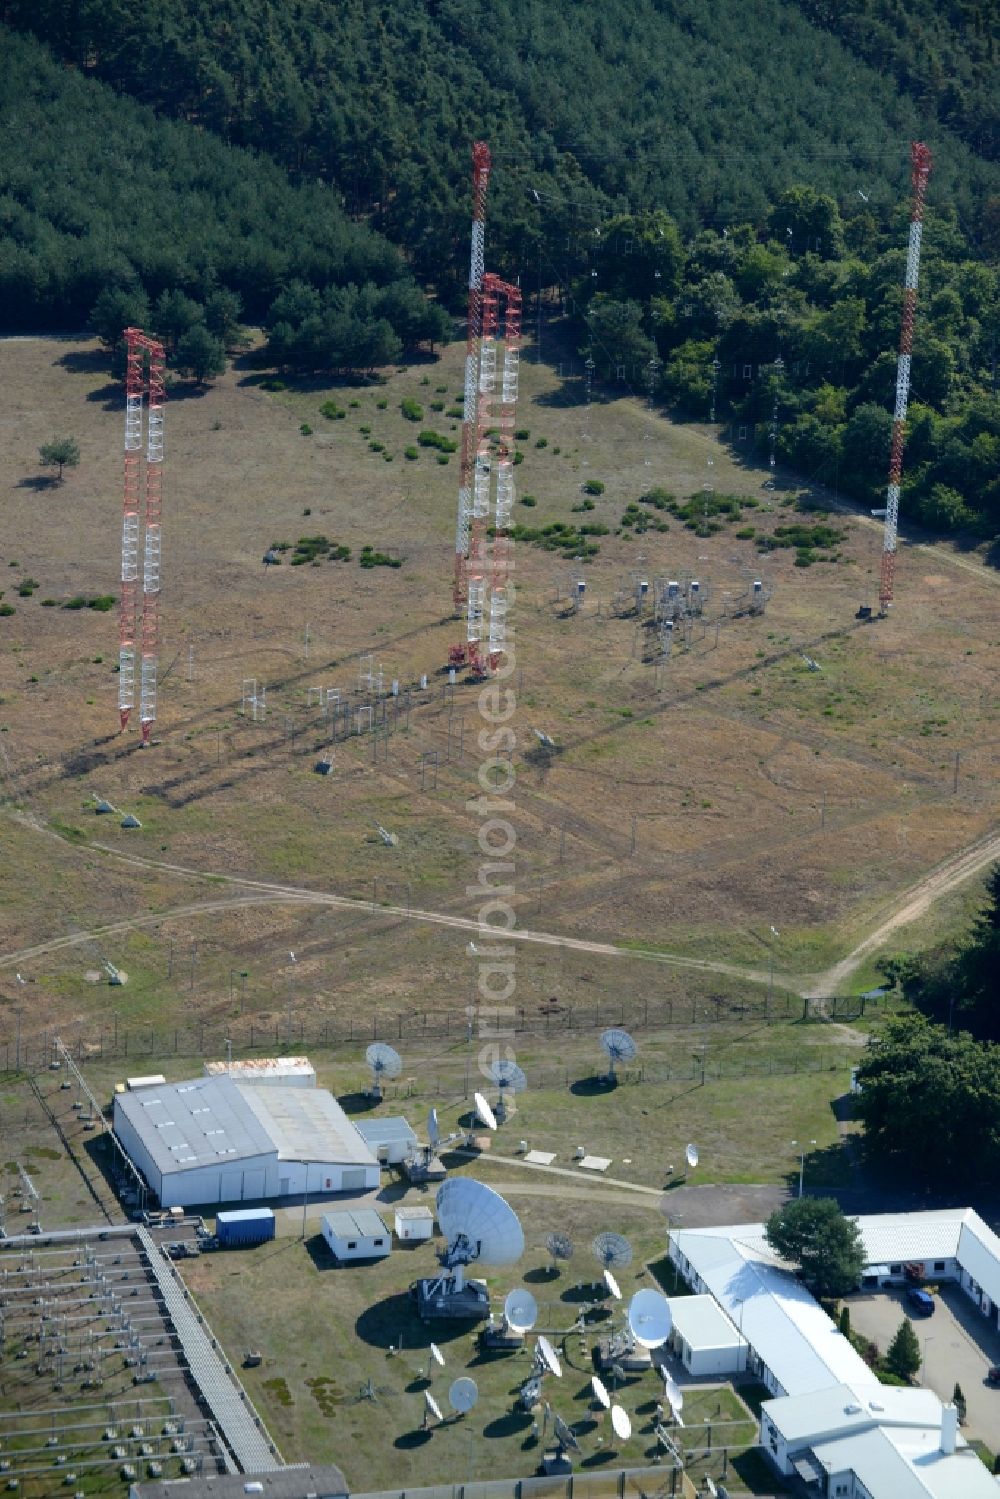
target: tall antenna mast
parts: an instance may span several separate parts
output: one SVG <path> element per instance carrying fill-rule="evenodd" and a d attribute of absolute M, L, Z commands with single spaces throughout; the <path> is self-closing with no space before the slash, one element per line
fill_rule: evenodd
<path fill-rule="evenodd" d="M 126 411 L 121 586 L 119 605 L 119 711 L 121 730 L 125 730 L 134 703 L 138 600 L 139 510 L 144 397 L 148 393 L 144 489 L 143 600 L 141 624 L 140 715 L 143 746 L 147 745 L 156 715 L 156 689 L 161 542 L 162 470 L 164 453 L 163 412 L 165 393 L 165 355 L 163 345 L 136 328 L 128 327 L 124 333 L 126 348 Z"/>
<path fill-rule="evenodd" d="M 896 382 L 896 389 L 879 594 L 880 613 L 884 615 L 892 603 L 896 552 L 901 473 L 909 392 L 913 333 L 918 283 L 925 195 L 932 164 L 931 152 L 926 145 L 914 141 L 911 145 L 911 178 L 913 193 L 904 289 L 902 322 Z"/>
<path fill-rule="evenodd" d="M 472 488 L 477 439 L 477 418 L 482 311 L 481 294 L 484 270 L 486 193 L 491 166 L 490 150 L 484 142 L 475 142 L 472 152 L 473 212 L 468 297 L 466 361 L 465 365 L 464 398 L 456 545 L 454 592 L 455 613 L 460 614 L 468 595 L 467 563 L 473 506 Z"/>

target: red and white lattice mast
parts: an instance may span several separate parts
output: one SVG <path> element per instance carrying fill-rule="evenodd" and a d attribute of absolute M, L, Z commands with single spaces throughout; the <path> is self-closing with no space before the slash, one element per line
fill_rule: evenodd
<path fill-rule="evenodd" d="M 901 474 L 909 391 L 913 333 L 918 283 L 925 195 L 932 164 L 931 152 L 926 145 L 915 142 L 911 145 L 911 176 L 913 195 L 904 290 L 901 336 L 897 368 L 896 389 L 879 594 L 880 613 L 885 614 L 892 602 L 896 553 Z"/>
<path fill-rule="evenodd" d="M 481 327 L 481 294 L 484 264 L 486 193 L 491 166 L 489 147 L 481 141 L 473 145 L 472 161 L 473 212 L 469 277 L 463 419 L 455 558 L 454 601 L 456 614 L 460 614 L 468 595 L 467 569 L 472 523 L 472 480 L 476 451 Z"/>
<path fill-rule="evenodd" d="M 156 715 L 156 690 L 161 543 L 162 472 L 164 451 L 163 412 L 165 393 L 165 357 L 163 345 L 136 328 L 129 328 L 124 333 L 126 349 L 126 406 L 121 585 L 119 604 L 119 712 L 122 732 L 126 728 L 135 700 L 136 650 L 139 619 L 138 602 L 139 510 L 142 501 L 144 526 L 140 666 L 140 721 L 143 745 L 147 745 Z M 148 393 L 144 470 L 142 468 L 144 399 Z"/>
<path fill-rule="evenodd" d="M 487 426 L 498 430 L 496 465 L 496 479 L 489 596 L 488 665 L 497 668 L 506 647 L 506 621 L 512 565 L 510 536 L 514 499 L 513 464 L 515 417 L 518 388 L 522 303 L 521 289 L 487 273 L 483 281 L 483 345 L 485 350 L 488 335 L 495 336 L 498 320 L 498 300 L 505 302 L 503 334 L 504 349 L 499 392 L 491 391 L 491 420 L 482 424 L 484 440 Z"/>

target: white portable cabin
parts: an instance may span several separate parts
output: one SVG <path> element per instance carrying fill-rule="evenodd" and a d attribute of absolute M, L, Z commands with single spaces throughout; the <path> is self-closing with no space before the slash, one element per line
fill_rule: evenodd
<path fill-rule="evenodd" d="M 317 1082 L 315 1070 L 306 1056 L 289 1057 L 247 1058 L 231 1061 L 206 1061 L 203 1065 L 204 1075 L 210 1077 L 228 1076 L 239 1083 L 291 1087 L 316 1087 Z"/>
<path fill-rule="evenodd" d="M 392 1165 L 401 1164 L 416 1153 L 419 1138 L 403 1116 L 388 1116 L 354 1122 L 356 1129 L 381 1164 Z"/>
<path fill-rule="evenodd" d="M 136 1091 L 143 1088 L 165 1084 L 166 1080 L 164 1075 L 159 1073 L 132 1077 L 126 1079 L 125 1088 L 129 1091 Z"/>
<path fill-rule="evenodd" d="M 340 1262 L 353 1260 L 381 1258 L 387 1256 L 392 1248 L 390 1232 L 377 1212 L 369 1207 L 352 1210 L 343 1209 L 324 1215 L 322 1221 L 322 1234 L 335 1258 Z"/>
<path fill-rule="evenodd" d="M 395 1208 L 394 1223 L 396 1237 L 402 1242 L 417 1242 L 429 1240 L 433 1236 L 434 1218 L 432 1210 L 424 1205 L 411 1205 L 401 1204 Z"/>

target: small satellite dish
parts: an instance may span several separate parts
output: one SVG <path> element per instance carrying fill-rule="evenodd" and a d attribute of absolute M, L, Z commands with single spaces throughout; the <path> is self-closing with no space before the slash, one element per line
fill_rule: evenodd
<path fill-rule="evenodd" d="M 556 1231 L 549 1234 L 546 1239 L 546 1247 L 553 1261 L 553 1269 L 555 1269 L 558 1261 L 571 1259 L 574 1253 L 574 1244 L 570 1237 L 563 1233 Z"/>
<path fill-rule="evenodd" d="M 614 1079 L 616 1063 L 626 1063 L 634 1059 L 637 1053 L 637 1045 L 629 1033 L 623 1029 L 613 1028 L 603 1032 L 600 1038 L 601 1044 L 609 1059 L 609 1077 Z"/>
<path fill-rule="evenodd" d="M 491 1107 L 483 1095 L 478 1092 L 473 1095 L 476 1112 L 481 1122 L 492 1131 L 497 1130 L 497 1120 Z"/>
<path fill-rule="evenodd" d="M 446 1258 L 451 1265 L 479 1260 L 483 1263 L 498 1266 L 514 1264 L 524 1253 L 524 1234 L 515 1212 L 500 1195 L 484 1184 L 467 1177 L 454 1177 L 443 1182 L 436 1195 L 435 1206 L 439 1225 L 447 1243 Z"/>
<path fill-rule="evenodd" d="M 592 1242 L 592 1253 L 605 1270 L 612 1268 L 624 1268 L 632 1261 L 633 1253 L 630 1243 L 623 1235 L 609 1231 L 605 1231 L 598 1234 Z"/>
<path fill-rule="evenodd" d="M 684 1405 L 684 1394 L 671 1375 L 666 1376 L 666 1397 L 673 1413 L 677 1418 Z"/>
<path fill-rule="evenodd" d="M 507 1295 L 504 1304 L 504 1316 L 511 1329 L 517 1332 L 524 1332 L 533 1327 L 538 1317 L 538 1304 L 531 1292 L 523 1288 L 516 1288 Z"/>
<path fill-rule="evenodd" d="M 492 1064 L 489 1070 L 489 1076 L 501 1093 L 521 1093 L 527 1088 L 527 1078 L 522 1068 L 515 1063 L 507 1060 L 501 1059 Z"/>
<path fill-rule="evenodd" d="M 380 1099 L 382 1095 L 382 1080 L 398 1077 L 402 1069 L 402 1060 L 394 1048 L 383 1042 L 374 1042 L 367 1047 L 365 1055 L 373 1076 L 373 1094 Z"/>
<path fill-rule="evenodd" d="M 463 1415 L 472 1409 L 477 1403 L 479 1394 L 478 1387 L 475 1381 L 468 1377 L 460 1377 L 454 1381 L 450 1387 L 448 1396 L 451 1406 L 458 1414 Z"/>
<path fill-rule="evenodd" d="M 632 1431 L 631 1421 L 626 1411 L 620 1405 L 612 1405 L 611 1410 L 611 1422 L 615 1435 L 624 1442 L 630 1438 Z"/>
<path fill-rule="evenodd" d="M 554 1414 L 553 1423 L 556 1439 L 564 1450 L 580 1452 L 580 1446 L 575 1434 L 570 1427 L 558 1414 Z"/>
<path fill-rule="evenodd" d="M 542 746 L 547 749 L 555 749 L 555 742 L 548 734 L 536 728 L 532 730 Z"/>
<path fill-rule="evenodd" d="M 610 1397 L 603 1382 L 598 1376 L 594 1375 L 591 1379 L 591 1385 L 593 1393 L 600 1405 L 605 1409 L 609 1409 L 611 1404 Z"/>
<path fill-rule="evenodd" d="M 436 1147 L 440 1141 L 440 1130 L 436 1108 L 431 1108 L 428 1118 L 428 1139 L 431 1147 Z"/>
<path fill-rule="evenodd" d="M 605 1268 L 604 1273 L 604 1281 L 607 1288 L 611 1295 L 617 1300 L 622 1300 L 622 1295 L 620 1287 L 616 1279 L 609 1268 Z"/>
<path fill-rule="evenodd" d="M 424 1392 L 425 1409 L 439 1421 L 443 1421 L 444 1417 L 439 1404 L 429 1390 Z"/>
<path fill-rule="evenodd" d="M 635 1293 L 628 1307 L 628 1325 L 633 1337 L 644 1348 L 653 1348 L 662 1345 L 670 1334 L 672 1323 L 672 1317 L 669 1305 L 663 1295 L 649 1287 Z"/>
<path fill-rule="evenodd" d="M 437 1344 L 431 1341 L 430 1348 L 431 1357 L 438 1365 L 443 1367 L 445 1364 L 445 1358 Z"/>
<path fill-rule="evenodd" d="M 562 1370 L 560 1361 L 549 1339 L 542 1334 L 538 1339 L 537 1346 L 547 1370 L 558 1377 L 562 1377 Z"/>
<path fill-rule="evenodd" d="M 697 1167 L 699 1159 L 699 1152 L 696 1145 L 689 1143 L 686 1147 L 685 1152 L 685 1156 L 688 1168 L 693 1170 Z"/>

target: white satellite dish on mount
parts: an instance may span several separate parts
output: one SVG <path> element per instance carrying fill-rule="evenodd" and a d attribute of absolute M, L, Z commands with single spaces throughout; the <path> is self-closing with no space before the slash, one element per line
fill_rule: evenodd
<path fill-rule="evenodd" d="M 683 1424 L 680 1414 L 683 1409 L 684 1403 L 683 1393 L 672 1377 L 668 1374 L 665 1381 L 665 1394 L 675 1420 Z"/>
<path fill-rule="evenodd" d="M 593 1394 L 601 1406 L 605 1409 L 609 1409 L 611 1404 L 610 1397 L 603 1382 L 597 1375 L 591 1376 L 591 1386 Z"/>
<path fill-rule="evenodd" d="M 535 1297 L 525 1288 L 516 1288 L 507 1294 L 504 1304 L 504 1318 L 514 1332 L 524 1332 L 533 1327 L 538 1317 L 538 1305 Z"/>
<path fill-rule="evenodd" d="M 475 1381 L 468 1377 L 460 1377 L 453 1382 L 449 1389 L 449 1401 L 453 1409 L 460 1415 L 464 1415 L 476 1405 L 479 1394 L 478 1387 Z"/>
<path fill-rule="evenodd" d="M 547 1337 L 541 1335 L 538 1339 L 537 1348 L 548 1371 L 558 1377 L 562 1377 L 562 1370 L 560 1361 L 552 1345 Z"/>
<path fill-rule="evenodd" d="M 516 1214 L 503 1198 L 486 1185 L 467 1177 L 454 1177 L 442 1183 L 435 1197 L 436 1216 L 447 1245 L 445 1259 L 450 1267 L 475 1261 L 497 1266 L 514 1264 L 524 1253 L 524 1234 Z"/>
<path fill-rule="evenodd" d="M 689 1169 L 693 1170 L 697 1167 L 699 1159 L 699 1152 L 697 1146 L 690 1142 L 686 1147 L 685 1152 L 685 1158 Z"/>
<path fill-rule="evenodd" d="M 438 1365 L 443 1367 L 445 1364 L 445 1358 L 437 1344 L 432 1342 L 430 1345 L 430 1353 L 432 1358 Z"/>
<path fill-rule="evenodd" d="M 497 1120 L 491 1107 L 483 1095 L 477 1091 L 474 1095 L 475 1109 L 479 1119 L 491 1132 L 497 1130 Z"/>
<path fill-rule="evenodd" d="M 425 1409 L 439 1421 L 443 1421 L 444 1417 L 440 1407 L 430 1391 L 425 1391 L 424 1395 Z"/>
<path fill-rule="evenodd" d="M 631 1421 L 626 1411 L 620 1405 L 612 1405 L 611 1410 L 611 1422 L 615 1435 L 624 1442 L 630 1438 L 632 1430 Z"/>
<path fill-rule="evenodd" d="M 428 1118 L 428 1140 L 431 1147 L 434 1148 L 440 1143 L 440 1129 L 437 1112 L 436 1108 L 431 1108 Z"/>
<path fill-rule="evenodd" d="M 660 1292 L 647 1288 L 634 1293 L 628 1309 L 628 1328 L 637 1343 L 646 1348 L 658 1347 L 665 1342 L 671 1331 L 672 1317 L 669 1304 Z"/>
<path fill-rule="evenodd" d="M 604 1281 L 607 1288 L 611 1295 L 617 1300 L 622 1300 L 622 1293 L 619 1285 L 611 1270 L 607 1267 L 604 1271 Z"/>

